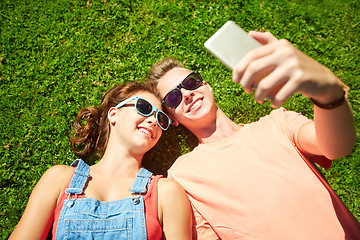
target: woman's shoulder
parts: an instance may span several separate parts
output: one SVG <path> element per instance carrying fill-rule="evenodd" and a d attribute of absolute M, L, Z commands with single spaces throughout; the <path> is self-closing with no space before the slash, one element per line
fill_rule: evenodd
<path fill-rule="evenodd" d="M 65 165 L 54 165 L 46 171 L 43 175 L 40 180 L 42 182 L 46 182 L 48 186 L 51 186 L 58 189 L 63 189 L 65 186 L 69 181 L 73 174 L 75 168 Z"/>
<path fill-rule="evenodd" d="M 177 206 L 182 206 L 185 204 L 187 204 L 188 200 L 187 196 L 184 190 L 181 185 L 174 180 L 169 178 L 161 178 L 160 180 L 159 178 L 158 189 L 158 197 L 161 211 L 165 208 L 170 209 Z"/>
<path fill-rule="evenodd" d="M 63 178 L 67 178 L 73 174 L 75 168 L 70 166 L 64 165 L 54 165 L 46 171 L 44 175 L 45 175 L 50 178 L 58 178 L 62 179 Z"/>
<path fill-rule="evenodd" d="M 158 184 L 159 194 L 167 195 L 170 194 L 170 195 L 177 194 L 184 194 L 184 190 L 181 185 L 174 180 L 175 179 L 167 178 L 160 178 Z"/>
<path fill-rule="evenodd" d="M 158 211 L 160 223 L 163 223 L 163 228 L 165 236 L 168 238 L 190 239 L 191 234 L 192 218 L 191 207 L 190 202 L 185 192 L 179 183 L 172 179 L 168 178 L 159 179 L 159 192 Z"/>

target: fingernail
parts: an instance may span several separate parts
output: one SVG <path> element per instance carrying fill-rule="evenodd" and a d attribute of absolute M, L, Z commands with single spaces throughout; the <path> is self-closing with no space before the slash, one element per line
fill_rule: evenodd
<path fill-rule="evenodd" d="M 237 83 L 238 81 L 238 75 L 234 74 L 233 73 L 232 80 L 233 82 Z"/>
<path fill-rule="evenodd" d="M 243 87 L 245 92 L 248 94 L 250 94 L 252 91 L 252 89 L 245 88 Z"/>

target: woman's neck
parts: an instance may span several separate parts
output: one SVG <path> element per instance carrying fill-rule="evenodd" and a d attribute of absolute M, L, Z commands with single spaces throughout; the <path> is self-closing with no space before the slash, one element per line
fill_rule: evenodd
<path fill-rule="evenodd" d="M 141 168 L 143 155 L 135 155 L 130 152 L 125 148 L 120 146 L 112 147 L 112 143 L 109 142 L 106 150 L 103 156 L 99 162 L 92 166 L 95 168 L 105 170 L 110 174 L 114 174 L 116 175 L 120 174 L 124 176 L 131 176 L 139 172 L 140 168 Z"/>

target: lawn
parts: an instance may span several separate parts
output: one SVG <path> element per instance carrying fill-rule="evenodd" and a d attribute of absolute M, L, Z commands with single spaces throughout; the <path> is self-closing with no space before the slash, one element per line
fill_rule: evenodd
<path fill-rule="evenodd" d="M 113 85 L 131 81 L 144 81 L 151 64 L 164 57 L 171 56 L 181 59 L 188 68 L 197 69 L 212 87 L 217 102 L 227 115 L 239 123 L 247 123 L 258 119 L 272 110 L 268 103 L 260 105 L 253 100 L 252 95 L 246 95 L 240 86 L 231 82 L 231 72 L 204 49 L 203 43 L 228 20 L 233 20 L 246 30 L 271 31 L 277 38 L 286 38 L 302 51 L 328 67 L 351 88 L 349 100 L 353 107 L 357 131 L 360 132 L 359 43 L 360 21 L 360 2 L 355 0 L 299 1 L 198 1 L 188 0 L 166 1 L 159 0 L 127 1 L 104 0 L 100 1 L 68 0 L 0 0 L 0 156 L 1 160 L 0 199 L 0 238 L 6 239 L 21 217 L 32 189 L 46 169 L 56 164 L 69 164 L 77 157 L 71 152 L 66 135 L 70 130 L 70 126 L 79 108 L 99 104 L 102 93 Z M 321 170 L 328 182 L 356 217 L 360 220 L 360 182 L 359 178 L 360 162 L 359 138 L 352 154 L 335 161 L 331 170 Z M 194 145 L 193 138 L 182 127 L 167 132 L 161 142 L 163 146 L 154 152 L 154 161 L 148 164 L 155 172 L 164 173 L 178 155 L 187 152 Z M 312 118 L 312 103 L 301 95 L 295 95 L 284 104 L 285 108 L 300 112 Z"/>

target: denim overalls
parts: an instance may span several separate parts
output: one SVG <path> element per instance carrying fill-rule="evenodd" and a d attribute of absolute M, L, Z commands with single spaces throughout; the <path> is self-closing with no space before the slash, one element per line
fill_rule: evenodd
<path fill-rule="evenodd" d="M 79 159 L 73 162 L 71 166 L 77 166 L 69 186 L 65 191 L 69 197 L 64 202 L 59 218 L 56 234 L 56 240 L 71 239 L 107 239 L 111 240 L 118 239 L 147 239 L 146 225 L 145 221 L 144 204 L 143 194 L 146 193 L 148 185 L 151 179 L 152 173 L 143 168 L 139 172 L 130 190 L 133 195 L 133 197 L 107 202 L 102 202 L 93 198 L 77 198 L 77 195 L 82 193 L 89 176 L 89 166 L 83 160 Z M 72 194 L 76 198 L 69 198 Z"/>

